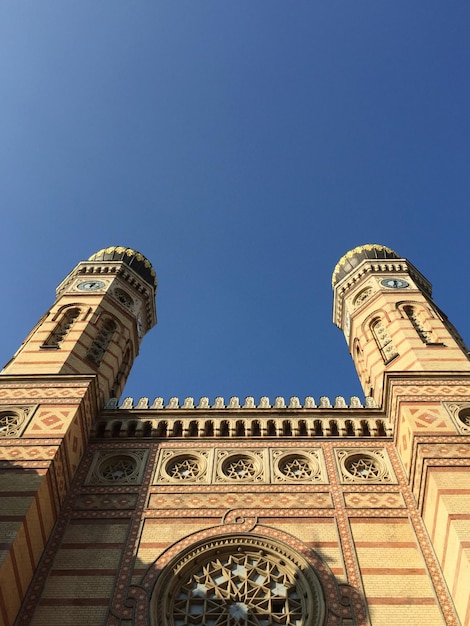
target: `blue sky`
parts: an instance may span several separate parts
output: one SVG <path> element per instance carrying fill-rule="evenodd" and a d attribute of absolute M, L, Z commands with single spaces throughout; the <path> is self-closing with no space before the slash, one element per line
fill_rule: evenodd
<path fill-rule="evenodd" d="M 386 244 L 414 263 L 433 283 L 435 299 L 469 343 L 468 266 L 470 129 L 470 4 L 465 1 L 306 1 L 92 1 L 4 0 L 0 6 L 0 202 L 3 257 L 0 360 L 5 363 L 53 300 L 55 287 L 78 261 L 109 245 L 125 245 L 139 250 L 152 261 L 160 281 L 157 302 L 159 324 L 145 339 L 124 394 L 136 396 L 282 396 L 362 395 L 342 333 L 331 324 L 331 274 L 338 259 L 350 248 L 369 242 Z"/>

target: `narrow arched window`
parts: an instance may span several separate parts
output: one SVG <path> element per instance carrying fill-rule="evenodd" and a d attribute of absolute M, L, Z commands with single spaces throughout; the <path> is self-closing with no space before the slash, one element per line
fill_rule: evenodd
<path fill-rule="evenodd" d="M 87 354 L 87 359 L 93 362 L 97 366 L 99 366 L 103 358 L 109 344 L 117 327 L 115 321 L 108 319 L 103 321 L 99 330 Z"/>
<path fill-rule="evenodd" d="M 372 322 L 370 327 L 373 336 L 385 363 L 387 363 L 397 356 L 398 354 L 393 343 L 390 335 L 381 318 L 375 318 Z"/>
<path fill-rule="evenodd" d="M 411 323 L 413 327 L 423 343 L 427 344 L 434 343 L 433 338 L 433 334 L 428 324 L 418 312 L 416 308 L 410 305 L 403 306 L 403 310 Z"/>
<path fill-rule="evenodd" d="M 245 436 L 246 432 L 245 431 L 245 425 L 243 421 L 240 420 L 236 422 L 236 435 L 237 437 L 241 437 Z"/>
<path fill-rule="evenodd" d="M 73 324 L 80 314 L 80 309 L 74 307 L 66 311 L 52 332 L 41 347 L 47 348 L 60 348 L 60 345 L 69 332 Z"/>
<path fill-rule="evenodd" d="M 283 435 L 286 436 L 292 436 L 292 431 L 291 422 L 288 420 L 284 420 L 283 423 L 282 427 Z"/>
<path fill-rule="evenodd" d="M 198 425 L 197 421 L 191 421 L 188 428 L 188 436 L 193 437 L 197 437 L 199 429 L 198 430 Z"/>
<path fill-rule="evenodd" d="M 204 427 L 204 434 L 206 437 L 210 437 L 214 436 L 214 423 L 211 421 L 206 421 Z"/>

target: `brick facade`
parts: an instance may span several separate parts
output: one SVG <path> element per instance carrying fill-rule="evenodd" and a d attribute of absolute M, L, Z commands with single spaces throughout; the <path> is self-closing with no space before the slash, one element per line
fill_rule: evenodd
<path fill-rule="evenodd" d="M 0 420 L 6 434 L 0 440 L 0 623 L 5 626 L 50 625 L 130 626 L 295 624 L 309 626 L 470 625 L 469 564 L 470 530 L 470 364 L 459 337 L 432 302 L 429 283 L 408 262 L 382 246 L 367 246 L 350 251 L 339 263 L 334 275 L 335 322 L 344 332 L 366 394 L 366 400 L 262 399 L 198 401 L 126 399 L 119 404 L 112 397 L 123 385 L 138 348 L 143 310 L 145 331 L 155 322 L 154 288 L 145 259 L 132 269 L 133 251 L 108 248 L 77 267 L 62 284 L 54 307 L 0 376 Z M 56 326 L 61 309 L 70 303 L 81 310 L 74 333 L 60 326 L 60 359 L 42 346 Z M 89 358 L 88 347 L 99 335 L 102 318 L 115 320 L 112 335 L 98 365 Z M 96 282 L 90 293 L 84 292 L 83 281 Z M 381 315 L 387 322 L 386 334 L 377 322 Z"/>

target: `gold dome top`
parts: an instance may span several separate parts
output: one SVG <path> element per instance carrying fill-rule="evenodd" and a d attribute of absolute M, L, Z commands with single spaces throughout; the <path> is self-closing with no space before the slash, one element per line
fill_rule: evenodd
<path fill-rule="evenodd" d="M 355 248 L 346 253 L 338 262 L 334 270 L 332 278 L 332 285 L 334 289 L 336 284 L 350 272 L 354 270 L 364 259 L 396 259 L 401 258 L 397 253 L 390 248 L 379 244 L 366 244 Z"/>
<path fill-rule="evenodd" d="M 119 246 L 112 246 L 101 250 L 92 255 L 88 260 L 91 261 L 122 261 L 134 270 L 142 278 L 156 289 L 157 285 L 157 280 L 155 271 L 148 259 L 139 252 L 130 248 Z"/>

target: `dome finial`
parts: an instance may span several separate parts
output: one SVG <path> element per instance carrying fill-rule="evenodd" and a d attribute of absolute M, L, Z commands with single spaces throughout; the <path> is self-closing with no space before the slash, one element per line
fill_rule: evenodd
<path fill-rule="evenodd" d="M 335 268 L 332 277 L 332 287 L 334 288 L 336 284 L 350 272 L 354 270 L 364 259 L 397 259 L 401 258 L 397 253 L 390 248 L 379 244 L 364 244 L 366 245 L 359 246 L 349 251 L 340 259 Z"/>
<path fill-rule="evenodd" d="M 130 248 L 119 246 L 112 246 L 101 250 L 92 255 L 88 260 L 91 261 L 121 261 L 133 269 L 139 276 L 156 289 L 157 285 L 157 280 L 155 271 L 148 259 L 136 250 Z"/>

